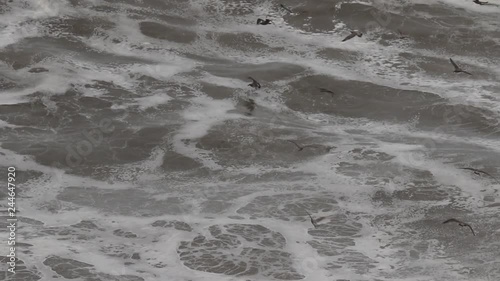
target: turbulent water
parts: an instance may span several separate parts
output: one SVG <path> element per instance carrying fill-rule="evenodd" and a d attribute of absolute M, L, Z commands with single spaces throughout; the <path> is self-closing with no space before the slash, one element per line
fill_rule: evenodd
<path fill-rule="evenodd" d="M 0 207 L 8 209 L 7 168 L 16 168 L 16 201 L 18 225 L 16 232 L 17 274 L 6 273 L 7 259 L 3 256 L 1 280 L 261 280 L 388 280 L 401 281 L 460 280 L 500 281 L 500 181 L 500 137 L 500 1 L 490 0 L 491 5 L 478 5 L 468 0 L 361 0 L 357 1 L 319 0 L 256 0 L 17 0 L 0 2 L 0 162 L 3 184 Z M 8 255 L 6 211 L 2 217 L 2 256 Z M 441 223 L 452 217 L 470 224 L 477 235 L 455 223 Z M 449 57 L 471 74 L 454 73 Z M 364 35 L 341 42 L 353 30 L 360 30 Z M 306 212 L 316 218 L 325 217 L 315 229 Z M 261 83 L 261 89 L 252 89 L 249 75 Z M 270 25 L 256 25 L 257 18 L 273 20 Z M 461 168 L 479 168 L 493 177 Z M 313 145 L 300 150 L 290 140 L 300 145 Z"/>

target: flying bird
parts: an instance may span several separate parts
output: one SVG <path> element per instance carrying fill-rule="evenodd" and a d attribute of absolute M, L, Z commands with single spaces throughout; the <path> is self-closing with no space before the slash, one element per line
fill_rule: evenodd
<path fill-rule="evenodd" d="M 452 64 L 453 65 L 455 69 L 454 71 L 455 73 L 459 73 L 461 72 L 465 73 L 469 75 L 473 75 L 472 74 L 466 71 L 465 71 L 461 68 L 450 58 L 451 59 L 449 59 Z"/>
<path fill-rule="evenodd" d="M 324 93 L 328 93 L 333 97 L 335 93 L 332 91 L 325 88 L 317 88 L 321 91 L 320 92 Z"/>
<path fill-rule="evenodd" d="M 264 20 L 260 18 L 258 18 L 257 21 L 257 25 L 267 25 L 272 23 L 273 22 L 269 19 Z"/>
<path fill-rule="evenodd" d="M 472 227 L 468 224 L 453 218 L 451 218 L 447 220 L 442 223 L 445 224 L 450 222 L 454 222 L 458 223 L 458 225 L 462 227 L 466 226 L 469 227 L 473 235 L 475 236 L 475 233 Z"/>
<path fill-rule="evenodd" d="M 296 147 L 297 145 L 298 150 L 296 151 L 301 151 L 305 148 L 310 147 L 314 147 L 318 145 L 313 144 L 309 145 L 301 146 L 295 142 L 291 140 L 286 140 L 291 143 L 293 143 Z"/>
<path fill-rule="evenodd" d="M 489 2 L 482 2 L 478 0 L 474 0 L 473 2 L 480 5 L 484 5 L 488 3 Z"/>
<path fill-rule="evenodd" d="M 317 228 L 319 227 L 319 224 L 318 223 L 326 218 L 327 217 L 320 217 L 316 219 L 314 219 L 310 213 L 306 210 L 304 208 L 304 210 L 308 215 L 310 218 L 310 220 L 314 227 Z"/>
<path fill-rule="evenodd" d="M 251 77 L 249 77 L 247 78 L 252 80 L 252 83 L 248 84 L 248 86 L 250 86 L 256 89 L 260 89 L 261 87 L 260 83 L 253 78 Z"/>
<path fill-rule="evenodd" d="M 498 183 L 500 184 L 500 181 L 495 177 L 488 173 L 484 171 L 473 168 L 461 168 L 459 169 L 469 170 L 473 172 L 475 173 L 473 174 L 479 175 L 483 174 L 488 176 L 493 179 Z"/>
<path fill-rule="evenodd" d="M 351 39 L 356 36 L 361 37 L 362 37 L 363 34 L 360 32 L 356 30 L 355 31 L 351 31 L 351 34 L 346 37 L 341 41 L 344 42 Z"/>
<path fill-rule="evenodd" d="M 287 11 L 287 12 L 292 13 L 293 13 L 291 10 L 282 4 L 280 4 L 280 7 Z"/>

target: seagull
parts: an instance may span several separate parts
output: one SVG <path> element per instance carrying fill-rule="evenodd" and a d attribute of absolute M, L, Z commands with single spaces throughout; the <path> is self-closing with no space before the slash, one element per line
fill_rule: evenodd
<path fill-rule="evenodd" d="M 473 2 L 477 4 L 482 5 L 489 3 L 487 2 L 482 2 L 478 0 L 474 0 Z"/>
<path fill-rule="evenodd" d="M 286 140 L 291 143 L 293 143 L 296 147 L 297 145 L 298 151 L 302 151 L 305 148 L 309 147 L 313 147 L 318 146 L 314 144 L 310 145 L 301 146 L 299 145 L 295 142 L 291 140 Z"/>
<path fill-rule="evenodd" d="M 363 34 L 360 32 L 356 30 L 355 31 L 351 31 L 351 34 L 347 36 L 347 37 L 342 40 L 342 42 L 349 40 L 356 36 L 361 37 L 362 37 Z"/>
<path fill-rule="evenodd" d="M 399 34 L 399 38 L 401 39 L 405 39 L 409 37 L 400 30 L 401 29 L 397 29 L 397 30 Z"/>
<path fill-rule="evenodd" d="M 269 19 L 263 20 L 260 18 L 258 18 L 257 21 L 257 25 L 267 25 L 272 23 L 273 22 Z"/>
<path fill-rule="evenodd" d="M 287 11 L 287 12 L 292 13 L 293 13 L 291 10 L 282 4 L 280 4 L 280 7 Z"/>
<path fill-rule="evenodd" d="M 484 171 L 472 168 L 461 168 L 459 169 L 469 170 L 473 172 L 477 175 L 484 174 L 492 178 L 498 183 L 500 184 L 500 181 L 495 177 L 488 173 Z"/>
<path fill-rule="evenodd" d="M 326 218 L 327 217 L 320 217 L 316 219 L 313 218 L 311 214 L 304 209 L 304 210 L 308 215 L 310 218 L 311 223 L 312 223 L 315 228 L 319 227 L 318 223 Z"/>
<path fill-rule="evenodd" d="M 449 61 L 450 59 L 450 61 L 453 65 L 455 69 L 454 71 L 455 73 L 459 73 L 461 72 L 465 73 L 469 75 L 473 75 L 472 74 L 466 71 L 465 71 L 461 68 L 450 58 Z"/>
<path fill-rule="evenodd" d="M 249 77 L 247 78 L 252 80 L 252 83 L 250 84 L 247 85 L 250 86 L 256 89 L 260 89 L 261 87 L 260 83 L 253 78 L 251 77 Z"/>
<path fill-rule="evenodd" d="M 458 223 L 458 225 L 462 227 L 466 226 L 469 227 L 473 235 L 475 236 L 475 233 L 472 227 L 468 224 L 453 218 L 451 218 L 447 220 L 442 223 L 445 224 L 450 222 L 454 222 Z"/>
<path fill-rule="evenodd" d="M 324 93 L 328 93 L 331 94 L 332 98 L 333 97 L 335 93 L 332 91 L 325 88 L 317 88 L 321 91 L 320 92 Z"/>

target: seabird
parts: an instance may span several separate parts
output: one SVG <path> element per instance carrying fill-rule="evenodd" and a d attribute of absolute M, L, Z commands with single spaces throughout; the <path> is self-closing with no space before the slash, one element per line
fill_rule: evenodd
<path fill-rule="evenodd" d="M 248 86 L 250 86 L 256 89 L 260 89 L 261 87 L 260 83 L 253 78 L 251 77 L 249 77 L 247 78 L 252 80 L 252 83 L 248 84 Z"/>
<path fill-rule="evenodd" d="M 482 2 L 478 0 L 474 0 L 473 2 L 477 4 L 482 5 L 489 3 L 487 2 Z"/>
<path fill-rule="evenodd" d="M 272 23 L 273 22 L 269 19 L 264 20 L 260 18 L 258 18 L 257 21 L 257 25 L 267 25 Z"/>
<path fill-rule="evenodd" d="M 296 147 L 297 145 L 298 151 L 302 151 L 304 148 L 311 147 L 319 146 L 314 144 L 302 146 L 299 145 L 295 142 L 291 140 L 286 140 L 291 143 L 293 143 Z"/>
<path fill-rule="evenodd" d="M 320 217 L 316 219 L 314 219 L 310 213 L 306 210 L 305 209 L 303 210 L 307 213 L 310 218 L 311 223 L 312 223 L 315 228 L 319 227 L 318 223 L 326 218 L 327 217 Z"/>
<path fill-rule="evenodd" d="M 324 93 L 328 93 L 333 97 L 335 93 L 332 91 L 325 88 L 317 88 L 321 91 L 320 92 Z"/>
<path fill-rule="evenodd" d="M 450 59 L 450 61 L 453 65 L 455 69 L 454 71 L 455 73 L 459 73 L 461 72 L 465 73 L 469 75 L 473 75 L 472 74 L 466 71 L 465 71 L 461 68 L 450 58 L 449 61 Z"/>
<path fill-rule="evenodd" d="M 280 4 L 280 7 L 289 12 L 289 13 L 293 13 L 291 10 L 282 4 Z"/>
<path fill-rule="evenodd" d="M 450 222 L 454 222 L 458 223 L 459 226 L 463 227 L 465 226 L 469 227 L 473 235 L 475 236 L 475 233 L 472 227 L 468 224 L 453 218 L 449 219 L 443 222 L 443 224 L 449 223 Z"/>
<path fill-rule="evenodd" d="M 488 173 L 484 171 L 472 168 L 459 168 L 461 169 L 473 171 L 476 175 L 484 174 L 492 178 L 498 183 L 500 184 L 500 181 L 495 177 Z"/>
<path fill-rule="evenodd" d="M 342 42 L 349 40 L 356 36 L 361 37 L 362 37 L 363 34 L 360 32 L 356 30 L 355 31 L 351 31 L 351 34 L 347 36 L 347 37 L 342 40 Z"/>

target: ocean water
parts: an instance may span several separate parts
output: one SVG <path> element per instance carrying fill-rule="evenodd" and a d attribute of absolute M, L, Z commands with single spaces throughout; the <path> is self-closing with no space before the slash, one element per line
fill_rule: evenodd
<path fill-rule="evenodd" d="M 361 0 L 357 1 L 317 0 L 258 1 L 234 0 L 15 0 L 0 2 L 0 159 L 2 186 L 0 204 L 3 211 L 8 208 L 7 167 L 16 168 L 16 203 L 18 223 L 16 233 L 16 275 L 7 272 L 7 212 L 1 218 L 2 280 L 148 280 L 189 281 L 261 280 L 412 281 L 451 280 L 500 281 L 500 183 L 493 178 L 460 168 L 474 167 L 500 179 L 500 3 L 477 5 L 468 0 Z M 453 217 L 470 224 L 476 235 L 469 228 L 441 222 Z M 474 75 L 454 73 L 449 58 Z M 352 30 L 360 30 L 364 36 L 341 42 Z M 249 75 L 261 83 L 260 90 L 249 87 Z M 325 217 L 315 229 L 306 212 L 316 218 Z M 271 25 L 256 25 L 257 18 L 272 19 Z M 300 145 L 313 145 L 299 150 L 290 140 Z M 318 88 L 330 89 L 334 94 L 322 92 Z"/>

